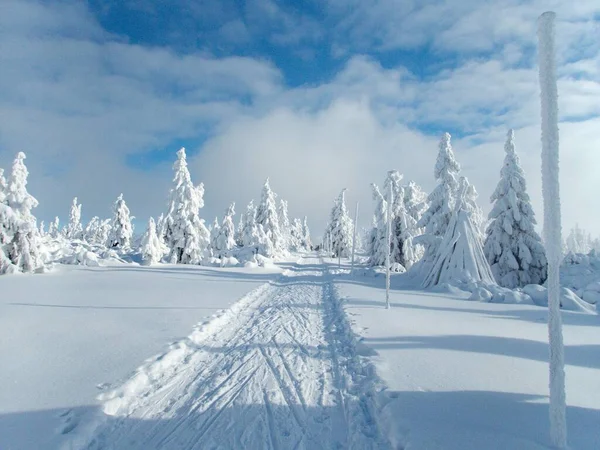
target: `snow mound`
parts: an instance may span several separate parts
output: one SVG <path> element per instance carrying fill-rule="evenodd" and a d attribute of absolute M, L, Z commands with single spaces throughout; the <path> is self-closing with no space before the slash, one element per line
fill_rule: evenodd
<path fill-rule="evenodd" d="M 490 302 L 493 296 L 493 295 L 489 290 L 485 288 L 480 286 L 481 287 L 478 287 L 474 290 L 469 298 L 469 300 L 484 302 Z"/>
<path fill-rule="evenodd" d="M 567 287 L 588 303 L 595 304 L 600 300 L 599 292 L 600 294 L 600 259 L 594 250 L 587 255 L 578 253 L 577 254 L 571 253 L 567 254 L 564 259 L 560 271 L 561 284 Z"/>
<path fill-rule="evenodd" d="M 543 286 L 535 284 L 531 284 L 513 290 L 495 285 L 491 285 L 482 283 L 468 283 L 454 288 L 472 292 L 468 300 L 482 302 L 512 304 L 526 304 L 544 307 L 548 307 L 548 297 L 547 288 Z M 596 308 L 595 304 L 592 300 L 600 299 L 600 291 L 595 290 L 600 288 L 600 283 L 595 283 L 590 286 L 590 290 L 586 290 L 585 293 L 589 301 L 585 301 L 569 288 L 561 287 L 560 305 L 563 310 L 574 311 L 589 314 L 596 314 Z"/>
<path fill-rule="evenodd" d="M 81 265 L 94 267 L 98 267 L 100 264 L 98 255 L 82 247 L 79 251 L 76 251 L 68 255 L 64 256 L 57 261 L 62 264 L 73 265 Z"/>
<path fill-rule="evenodd" d="M 562 309 L 566 310 L 582 312 L 590 314 L 595 314 L 596 310 L 595 306 L 586 302 L 570 289 L 565 287 L 560 287 L 560 305 Z M 539 285 L 528 285 L 523 288 L 523 292 L 532 299 L 533 304 L 540 306 L 547 306 L 548 302 L 547 288 Z"/>

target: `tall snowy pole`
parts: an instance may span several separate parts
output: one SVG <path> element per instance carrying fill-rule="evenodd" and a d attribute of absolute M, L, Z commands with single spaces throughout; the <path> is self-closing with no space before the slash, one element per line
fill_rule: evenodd
<path fill-rule="evenodd" d="M 550 432 L 552 444 L 560 449 L 567 449 L 566 397 L 565 389 L 564 352 L 559 297 L 559 268 L 561 253 L 561 222 L 559 188 L 559 145 L 556 67 L 554 38 L 555 32 L 555 12 L 544 12 L 538 20 L 539 58 L 539 75 L 541 92 L 542 158 L 542 183 L 544 210 L 544 237 L 548 258 L 548 322 L 550 357 L 549 367 L 550 401 Z"/>
<path fill-rule="evenodd" d="M 392 215 L 391 208 L 392 210 L 393 197 L 392 184 L 390 183 L 388 200 L 387 211 L 387 237 L 386 260 L 386 270 L 387 268 L 386 277 L 386 309 L 390 308 L 389 294 L 390 288 L 390 262 L 391 240 L 391 229 Z"/>
<path fill-rule="evenodd" d="M 354 223 L 353 233 L 352 250 L 351 265 L 351 269 L 350 273 L 353 274 L 355 258 L 356 237 L 357 229 L 357 225 L 359 206 L 359 202 L 357 202 L 356 205 Z"/>

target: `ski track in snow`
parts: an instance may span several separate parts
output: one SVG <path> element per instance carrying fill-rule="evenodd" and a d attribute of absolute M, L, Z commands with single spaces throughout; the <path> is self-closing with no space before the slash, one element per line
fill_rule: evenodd
<path fill-rule="evenodd" d="M 240 306 L 201 339 L 187 341 L 192 350 L 175 348 L 155 361 L 156 370 L 148 377 L 141 370 L 104 404 L 105 417 L 90 435 L 77 445 L 72 440 L 66 448 L 104 449 L 213 449 L 236 448 L 259 449 L 332 449 L 339 448 L 376 449 L 390 448 L 380 432 L 374 397 L 377 379 L 371 366 L 363 364 L 355 352 L 354 337 L 341 306 L 331 277 L 317 258 L 304 258 L 276 281 L 262 287 L 239 302 Z M 179 352 L 170 365 L 168 353 Z"/>

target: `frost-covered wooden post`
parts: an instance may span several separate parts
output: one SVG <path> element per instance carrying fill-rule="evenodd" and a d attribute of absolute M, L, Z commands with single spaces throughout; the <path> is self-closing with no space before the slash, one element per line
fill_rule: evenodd
<path fill-rule="evenodd" d="M 390 263 L 391 241 L 391 233 L 392 211 L 393 197 L 392 184 L 390 183 L 388 196 L 387 215 L 387 233 L 386 240 L 387 238 L 386 249 L 386 309 L 390 308 L 389 294 L 390 288 Z"/>
<path fill-rule="evenodd" d="M 349 273 L 353 274 L 355 258 L 356 237 L 357 229 L 357 225 L 359 206 L 359 202 L 357 202 L 356 205 L 354 221 L 353 236 L 352 246 L 351 267 L 351 272 Z"/>
<path fill-rule="evenodd" d="M 561 222 L 559 188 L 559 147 L 557 90 L 554 36 L 555 32 L 555 12 L 546 12 L 538 18 L 539 60 L 539 75 L 541 92 L 542 158 L 542 182 L 544 209 L 544 235 L 547 252 L 548 266 L 548 321 L 550 356 L 549 366 L 550 402 L 550 432 L 552 444 L 560 449 L 567 449 L 566 399 L 565 390 L 564 350 L 559 299 L 559 268 L 561 253 Z"/>

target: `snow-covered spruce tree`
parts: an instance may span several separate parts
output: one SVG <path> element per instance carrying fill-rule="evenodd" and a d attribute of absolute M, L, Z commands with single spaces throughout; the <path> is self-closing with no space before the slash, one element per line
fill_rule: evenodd
<path fill-rule="evenodd" d="M 404 186 L 404 202 L 405 208 L 417 224 L 425 212 L 428 208 L 427 195 L 418 184 L 413 181 L 409 181 L 409 183 Z"/>
<path fill-rule="evenodd" d="M 487 223 L 482 210 L 477 203 L 478 194 L 474 186 L 470 184 L 467 178 L 463 176 L 459 178 L 460 192 L 464 192 L 463 197 L 463 206 L 465 210 L 470 216 L 472 222 L 475 227 L 475 230 L 483 245 Z"/>
<path fill-rule="evenodd" d="M 402 236 L 405 230 L 403 229 L 401 220 L 396 220 L 398 215 L 404 210 L 404 206 L 403 199 L 404 195 L 401 183 L 403 175 L 395 170 L 390 170 L 384 182 L 384 190 L 383 195 L 391 209 L 392 222 L 390 243 L 391 247 L 390 252 L 390 259 L 391 263 L 398 263 L 404 265 L 404 245 Z M 384 227 L 387 233 L 387 220 Z M 390 194 L 393 196 L 390 201 Z"/>
<path fill-rule="evenodd" d="M 38 202 L 27 190 L 26 186 L 29 173 L 25 164 L 26 155 L 22 152 L 18 152 L 13 163 L 11 175 L 7 186 L 5 203 L 13 209 L 18 214 L 21 219 L 33 223 L 37 228 L 36 220 L 30 211 L 34 208 L 38 206 Z"/>
<path fill-rule="evenodd" d="M 9 206 L 5 204 L 0 204 L 0 274 L 18 272 L 32 272 L 43 266 L 43 263 L 39 246 L 39 241 L 38 230 L 31 221 L 24 220 Z"/>
<path fill-rule="evenodd" d="M 117 199 L 114 206 L 114 212 L 111 229 L 110 246 L 112 248 L 117 248 L 123 250 L 128 250 L 131 245 L 131 240 L 133 236 L 133 229 L 131 221 L 132 217 L 124 199 L 123 198 L 123 194 L 120 194 Z"/>
<path fill-rule="evenodd" d="M 343 189 L 335 201 L 331 211 L 330 220 L 327 230 L 327 234 L 330 240 L 330 245 L 332 253 L 334 257 L 348 257 L 351 255 L 352 247 L 353 224 L 348 212 L 345 202 L 345 193 L 346 189 Z"/>
<path fill-rule="evenodd" d="M 244 212 L 239 214 L 238 224 L 236 228 L 234 239 L 235 239 L 236 245 L 240 247 L 243 246 L 243 230 L 245 225 L 244 220 L 245 222 L 245 216 Z"/>
<path fill-rule="evenodd" d="M 14 161 L 10 178 L 7 184 L 2 173 L 0 177 L 0 220 L 0 273 L 15 272 L 19 271 L 26 272 L 31 272 L 43 266 L 42 247 L 36 220 L 31 210 L 38 205 L 37 201 L 27 190 L 28 171 L 23 160 L 27 159 L 23 152 L 19 152 Z"/>
<path fill-rule="evenodd" d="M 493 274 L 484 254 L 480 238 L 466 206 L 469 185 L 465 183 L 457 194 L 456 204 L 445 234 L 440 243 L 429 270 L 424 279 L 423 286 L 429 287 L 448 282 L 462 282 L 466 283 L 479 282 L 486 284 L 493 284 Z"/>
<path fill-rule="evenodd" d="M 247 206 L 246 212 L 244 215 L 244 227 L 242 231 L 242 245 L 249 248 L 256 247 L 258 252 L 258 247 L 260 243 L 259 229 L 256 223 L 256 208 L 252 199 Z"/>
<path fill-rule="evenodd" d="M 257 225 L 258 245 L 258 252 L 262 255 L 268 257 L 275 254 L 275 250 L 273 246 L 271 238 L 267 234 L 264 230 L 262 223 Z"/>
<path fill-rule="evenodd" d="M 416 226 L 425 229 L 424 234 L 416 238 L 417 243 L 424 245 L 425 253 L 422 260 L 424 270 L 428 270 L 427 265 L 431 263 L 436 254 L 441 240 L 445 234 L 455 206 L 455 200 L 459 186 L 458 177 L 460 166 L 454 157 L 451 145 L 451 137 L 449 133 L 444 133 L 439 144 L 439 151 L 434 170 L 434 176 L 438 183 L 434 190 L 426 197 L 429 205 Z"/>
<path fill-rule="evenodd" d="M 0 203 L 5 203 L 5 201 L 7 194 L 8 187 L 7 184 L 6 179 L 4 176 L 4 169 L 0 167 Z"/>
<path fill-rule="evenodd" d="M 157 235 L 164 251 L 164 254 L 168 253 L 169 250 L 165 242 L 165 223 L 164 214 L 161 213 L 157 221 L 156 222 L 156 229 Z"/>
<path fill-rule="evenodd" d="M 279 226 L 282 238 L 283 247 L 287 250 L 290 246 L 291 232 L 291 226 L 288 213 L 288 203 L 286 200 L 280 199 L 278 206 L 278 218 Z"/>
<path fill-rule="evenodd" d="M 209 231 L 210 246 L 211 256 L 217 256 L 219 252 L 218 249 L 218 242 L 220 231 L 220 227 L 218 217 L 215 217 L 212 225 Z"/>
<path fill-rule="evenodd" d="M 302 224 L 302 244 L 301 242 L 302 247 L 309 251 L 311 251 L 313 247 L 313 246 L 310 234 L 310 230 L 308 225 L 307 216 L 304 216 Z"/>
<path fill-rule="evenodd" d="M 46 233 L 45 226 L 45 222 L 42 220 L 40 223 L 38 231 L 40 237 L 45 237 Z"/>
<path fill-rule="evenodd" d="M 97 241 L 98 237 L 98 233 L 100 225 L 100 220 L 98 216 L 94 216 L 87 224 L 84 230 L 84 240 L 90 244 L 94 245 L 99 243 Z M 103 241 L 102 244 L 106 244 Z"/>
<path fill-rule="evenodd" d="M 408 212 L 405 205 L 405 197 L 404 188 L 400 183 L 402 179 L 402 175 L 397 171 L 389 171 L 385 183 L 385 195 L 390 196 L 390 186 L 393 197 L 393 201 L 391 204 L 392 223 L 391 246 L 391 262 L 400 264 L 407 269 L 411 267 L 421 256 L 417 250 L 417 246 L 413 241 L 415 237 L 419 234 L 416 225 L 416 220 Z M 385 228 L 382 230 L 378 230 L 378 234 L 385 237 L 387 230 L 387 220 L 379 224 Z"/>
<path fill-rule="evenodd" d="M 424 255 L 424 246 L 415 242 L 415 238 L 423 234 L 425 230 L 417 225 L 424 213 L 428 208 L 427 195 L 421 188 L 420 186 L 413 181 L 409 181 L 409 183 L 404 186 L 404 206 L 408 215 L 410 216 L 410 220 L 407 222 L 409 227 L 412 227 L 410 234 L 413 238 L 412 248 L 413 258 L 413 264 L 419 261 Z"/>
<path fill-rule="evenodd" d="M 592 250 L 593 246 L 593 241 L 590 234 L 585 232 L 585 230 L 581 229 L 577 223 L 574 228 L 571 229 L 565 241 L 566 253 L 571 252 L 575 254 L 579 253 L 586 254 Z"/>
<path fill-rule="evenodd" d="M 156 222 L 156 226 L 157 234 L 162 241 L 164 242 L 165 232 L 165 228 L 166 224 L 164 215 L 165 214 L 161 213 Z"/>
<path fill-rule="evenodd" d="M 81 239 L 83 238 L 83 228 L 81 222 L 81 211 L 82 205 L 77 203 L 77 197 L 74 197 L 71 207 L 69 215 L 69 222 L 63 231 L 65 237 L 70 240 Z"/>
<path fill-rule="evenodd" d="M 289 245 L 290 250 L 295 251 L 300 251 L 304 250 L 303 243 L 303 230 L 302 223 L 299 218 L 295 218 L 292 223 L 290 232 Z"/>
<path fill-rule="evenodd" d="M 48 230 L 48 235 L 54 239 L 55 239 L 59 238 L 61 234 L 60 231 L 60 222 L 58 217 L 54 217 L 56 218 L 50 224 Z"/>
<path fill-rule="evenodd" d="M 186 160 L 185 149 L 181 148 L 177 153 L 177 160 L 173 166 L 175 174 L 171 191 L 168 212 L 164 219 L 164 236 L 165 242 L 170 251 L 168 259 L 171 263 L 200 264 L 205 255 L 210 243 L 210 234 L 203 221 L 199 216 L 199 211 L 204 205 L 204 187 L 202 183 L 196 187 L 192 183 Z"/>
<path fill-rule="evenodd" d="M 156 229 L 156 225 L 154 219 L 151 217 L 148 222 L 147 228 L 142 238 L 140 246 L 140 251 L 144 265 L 150 265 L 155 264 L 160 261 L 164 254 L 164 247 L 157 234 Z"/>
<path fill-rule="evenodd" d="M 373 217 L 373 222 L 369 238 L 368 252 L 369 256 L 369 264 L 372 266 L 380 266 L 385 264 L 386 259 L 386 255 L 388 251 L 387 242 L 387 217 L 388 203 L 384 197 L 376 184 L 372 183 L 373 197 L 376 203 L 376 205 Z"/>
<path fill-rule="evenodd" d="M 514 140 L 514 133 L 511 129 L 508 133 L 505 149 L 506 155 L 501 173 L 501 178 L 491 198 L 494 205 L 489 215 L 490 222 L 487 228 L 484 249 L 485 254 L 496 280 L 501 286 L 509 288 L 521 287 L 528 284 L 542 284 L 547 278 L 547 262 L 544 248 L 540 237 L 534 229 L 536 222 L 529 196 L 526 191 L 526 180 L 515 149 Z"/>
<path fill-rule="evenodd" d="M 265 234 L 271 243 L 272 251 L 274 253 L 265 255 L 266 256 L 272 256 L 284 250 L 284 240 L 282 236 L 279 224 L 279 220 L 276 203 L 276 194 L 270 189 L 269 179 L 267 178 L 264 184 L 261 196 L 261 200 L 256 211 L 256 221 L 257 225 L 261 225 Z"/>
<path fill-rule="evenodd" d="M 112 231 L 112 219 L 105 219 L 100 222 L 98 233 L 98 243 L 101 245 L 107 245 L 110 236 Z"/>
<path fill-rule="evenodd" d="M 231 250 L 236 246 L 235 238 L 235 228 L 233 218 L 235 214 L 235 203 L 232 203 L 226 210 L 219 232 L 216 239 L 216 250 L 220 258 L 228 256 Z"/>

